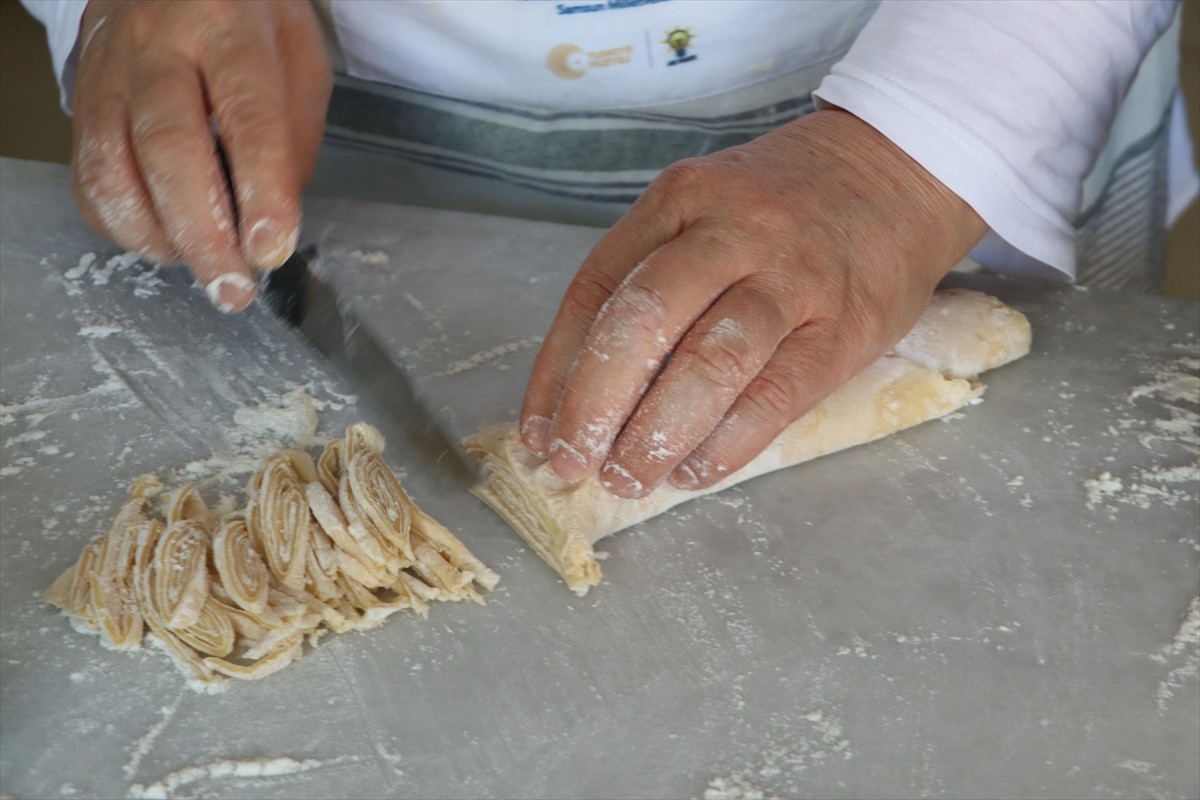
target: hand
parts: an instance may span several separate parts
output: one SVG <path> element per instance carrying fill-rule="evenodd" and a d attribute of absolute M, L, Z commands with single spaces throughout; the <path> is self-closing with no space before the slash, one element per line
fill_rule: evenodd
<path fill-rule="evenodd" d="M 875 129 L 845 111 L 818 111 L 742 146 L 678 163 L 664 171 L 589 255 L 568 290 L 535 363 L 521 416 L 522 441 L 566 480 L 578 480 L 596 471 L 610 492 L 625 499 L 645 496 L 665 479 L 683 490 L 705 489 L 746 464 L 793 421 L 886 351 L 914 325 L 939 280 L 981 238 L 987 227 L 973 210 Z"/>
<path fill-rule="evenodd" d="M 332 78 L 317 21 L 307 2 L 91 0 L 80 23 L 82 48 L 74 97 L 73 186 L 83 214 L 91 226 L 121 245 L 155 262 L 185 261 L 216 306 L 227 313 L 243 309 L 254 297 L 253 269 L 277 268 L 292 253 L 298 236 L 301 188 L 310 177 L 323 131 Z M 229 189 L 216 155 L 211 117 L 218 127 L 230 167 L 238 215 L 231 208 Z"/>

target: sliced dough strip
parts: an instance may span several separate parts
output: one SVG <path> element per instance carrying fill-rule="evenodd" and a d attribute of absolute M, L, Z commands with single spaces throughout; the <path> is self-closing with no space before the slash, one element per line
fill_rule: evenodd
<path fill-rule="evenodd" d="M 349 427 L 345 439 L 331 442 L 317 464 L 304 451 L 284 451 L 267 459 L 248 485 L 248 506 L 217 521 L 193 486 L 183 486 L 161 504 L 167 524 L 145 518 L 147 500 L 162 488 L 147 477 L 137 481 L 106 533 L 85 546 L 79 558 L 48 590 L 45 597 L 118 648 L 137 647 L 147 626 L 151 640 L 169 654 L 180 670 L 202 683 L 261 678 L 280 670 L 301 654 L 304 639 L 314 642 L 324 632 L 372 629 L 398 610 L 412 610 L 426 616 L 430 599 L 482 599 L 472 583 L 491 589 L 498 578 L 448 531 L 420 510 L 382 459 L 383 440 L 377 430 L 362 424 Z"/>
<path fill-rule="evenodd" d="M 214 565 L 222 586 L 238 607 L 254 614 L 262 614 L 267 607 L 270 584 L 270 574 L 243 515 L 228 515 L 223 519 L 213 538 L 212 551 Z"/>
<path fill-rule="evenodd" d="M 301 451 L 285 451 L 268 459 L 263 469 L 250 481 L 251 500 L 247 510 L 247 526 L 257 540 L 270 570 L 278 580 L 291 589 L 302 590 L 305 585 L 306 564 L 310 548 L 308 540 L 310 511 L 304 488 L 310 479 L 315 480 L 315 469 L 309 456 Z"/>
<path fill-rule="evenodd" d="M 166 628 L 177 629 L 189 627 L 198 621 L 209 594 L 208 550 L 209 542 L 207 534 L 199 524 L 189 520 L 180 520 L 164 530 L 158 539 L 153 560 L 149 568 L 148 597 L 153 614 Z"/>

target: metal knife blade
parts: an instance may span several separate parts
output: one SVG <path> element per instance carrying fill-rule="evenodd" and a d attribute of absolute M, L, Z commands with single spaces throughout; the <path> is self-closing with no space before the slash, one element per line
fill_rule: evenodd
<path fill-rule="evenodd" d="M 298 329 L 360 393 L 370 398 L 387 412 L 395 430 L 403 436 L 403 447 L 420 454 L 421 459 L 468 486 L 475 478 L 473 466 L 452 442 L 421 401 L 402 365 L 395 362 L 372 336 L 369 330 L 353 317 L 352 311 L 309 265 L 318 257 L 315 247 L 307 245 L 300 248 L 280 267 L 264 274 L 260 287 L 260 296 L 274 316 L 290 327 Z"/>

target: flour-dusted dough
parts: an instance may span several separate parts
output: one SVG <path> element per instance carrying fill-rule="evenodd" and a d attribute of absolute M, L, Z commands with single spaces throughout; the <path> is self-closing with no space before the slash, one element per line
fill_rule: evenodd
<path fill-rule="evenodd" d="M 278 671 L 300 655 L 304 639 L 314 640 L 326 630 L 361 630 L 377 626 L 392 613 L 406 608 L 425 615 L 430 600 L 482 599 L 478 589 L 493 589 L 499 577 L 413 502 L 382 458 L 383 439 L 373 427 L 358 423 L 328 445 L 318 463 L 301 450 L 286 450 L 267 459 L 249 483 L 247 507 L 217 520 L 194 488 L 186 485 L 166 498 L 163 521 L 148 517 L 147 506 L 163 487 L 150 476 L 137 480 L 106 534 L 86 545 L 78 561 L 48 589 L 44 597 L 116 649 L 136 649 L 146 633 L 175 660 L 181 671 L 205 684 L 231 677 L 256 680 Z"/>
<path fill-rule="evenodd" d="M 645 498 L 624 501 L 606 492 L 594 476 L 574 484 L 559 479 L 547 463 L 524 448 L 515 423 L 491 426 L 463 440 L 467 452 L 480 460 L 484 478 L 472 491 L 491 507 L 581 596 L 601 580 L 592 545 L 599 539 L 661 513 L 690 499 L 719 491 L 751 478 L 878 438 L 952 412 L 980 395 L 984 388 L 974 379 L 981 373 L 1027 354 L 1031 339 L 1030 325 L 1023 315 L 990 296 L 970 290 L 955 289 L 937 292 L 915 329 L 888 355 L 876 362 L 783 431 L 770 446 L 744 468 L 707 490 L 685 492 L 664 484 Z"/>

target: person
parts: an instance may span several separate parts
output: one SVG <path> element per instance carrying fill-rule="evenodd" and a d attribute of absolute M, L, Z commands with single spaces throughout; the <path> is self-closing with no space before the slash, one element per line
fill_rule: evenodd
<path fill-rule="evenodd" d="M 706 488 L 751 460 L 787 425 L 892 346 L 914 324 L 938 281 L 968 253 L 985 265 L 1014 274 L 1050 276 L 1143 290 L 1152 288 L 1167 223 L 1196 193 L 1197 181 L 1176 84 L 1179 27 L 1176 2 L 1132 0 L 1081 3 L 951 0 L 687 3 L 682 0 L 505 0 L 501 2 L 176 2 L 24 0 L 49 29 L 53 59 L 74 112 L 74 183 L 83 216 L 112 240 L 156 262 L 184 261 L 218 308 L 239 311 L 255 297 L 254 271 L 278 267 L 299 241 L 301 190 L 313 174 L 339 172 L 369 197 L 613 226 L 587 257 L 570 285 L 536 359 L 521 414 L 523 441 L 569 481 L 595 474 L 620 498 L 641 497 L 665 481 L 684 489 Z M 231 199 L 213 147 L 215 130 L 229 156 Z"/>

